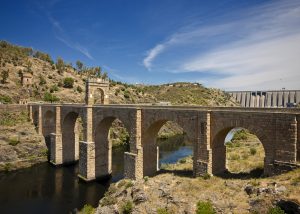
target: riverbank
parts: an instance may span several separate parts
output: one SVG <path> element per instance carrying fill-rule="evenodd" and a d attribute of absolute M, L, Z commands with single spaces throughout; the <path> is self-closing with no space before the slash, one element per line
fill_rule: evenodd
<path fill-rule="evenodd" d="M 184 161 L 180 160 L 175 164 L 167 164 L 171 169 L 165 169 L 162 173 L 150 178 L 146 177 L 141 181 L 122 180 L 114 184 L 111 184 L 109 190 L 105 193 L 105 197 L 100 200 L 99 205 L 95 213 L 99 214 L 116 213 L 124 213 L 124 210 L 129 209 L 132 211 L 126 213 L 145 213 L 149 214 L 162 213 L 166 214 L 169 213 L 196 213 L 198 201 L 211 204 L 216 213 L 267 213 L 279 200 L 284 199 L 290 201 L 300 202 L 300 169 L 276 176 L 265 178 L 264 177 L 250 178 L 246 176 L 237 178 L 233 177 L 231 178 L 211 177 L 207 176 L 199 178 L 195 178 L 191 177 L 191 173 L 187 173 L 191 167 L 191 159 L 188 158 Z"/>
<path fill-rule="evenodd" d="M 17 109 L 14 111 L 4 110 L 6 109 L 0 111 L 0 171 L 10 171 L 19 169 L 29 167 L 35 164 L 47 161 L 48 150 L 45 143 L 43 136 L 38 135 L 33 124 L 29 120 L 28 116 L 27 111 L 21 108 L 22 109 Z"/>

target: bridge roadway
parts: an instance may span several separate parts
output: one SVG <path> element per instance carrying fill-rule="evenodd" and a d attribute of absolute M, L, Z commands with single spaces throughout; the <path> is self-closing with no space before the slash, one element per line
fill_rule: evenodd
<path fill-rule="evenodd" d="M 124 173 L 125 177 L 137 179 L 153 175 L 157 172 L 158 156 L 158 150 L 156 140 L 157 135 L 161 127 L 168 121 L 173 121 L 182 127 L 188 138 L 193 144 L 193 172 L 195 177 L 207 173 L 213 175 L 222 173 L 226 171 L 226 149 L 224 145 L 224 141 L 227 134 L 231 129 L 239 127 L 245 128 L 257 136 L 263 145 L 265 153 L 264 168 L 264 174 L 271 175 L 296 165 L 300 160 L 300 109 L 294 108 L 259 108 L 225 107 L 179 106 L 133 105 L 112 105 L 58 104 L 48 104 L 30 103 L 28 106 L 30 117 L 37 128 L 38 132 L 44 136 L 50 152 L 50 161 L 56 165 L 65 164 L 79 160 L 79 177 L 85 180 L 91 180 L 111 175 L 111 155 L 112 145 L 108 138 L 109 129 L 115 119 L 121 120 L 130 135 L 130 150 L 124 154 L 124 162 L 125 166 Z M 81 118 L 83 129 L 83 140 L 79 142 L 79 122 Z"/>

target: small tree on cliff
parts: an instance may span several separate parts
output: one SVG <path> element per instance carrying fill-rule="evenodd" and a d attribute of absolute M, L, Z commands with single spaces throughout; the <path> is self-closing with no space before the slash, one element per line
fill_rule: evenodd
<path fill-rule="evenodd" d="M 76 64 L 78 71 L 82 71 L 83 65 L 84 64 L 80 61 L 78 60 L 77 59 Z"/>
<path fill-rule="evenodd" d="M 62 58 L 58 57 L 56 64 L 56 68 L 57 68 L 59 74 L 63 74 L 65 68 L 65 64 Z"/>
<path fill-rule="evenodd" d="M 2 80 L 1 82 L 4 84 L 5 84 L 9 76 L 9 71 L 8 70 L 4 70 L 1 72 L 1 76 Z"/>

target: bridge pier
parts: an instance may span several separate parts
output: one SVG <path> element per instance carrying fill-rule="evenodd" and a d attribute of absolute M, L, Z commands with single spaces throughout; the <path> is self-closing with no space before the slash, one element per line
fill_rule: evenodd
<path fill-rule="evenodd" d="M 54 165 L 59 165 L 63 164 L 63 156 L 62 139 L 62 135 L 60 134 L 51 133 L 50 136 L 51 141 L 50 158 L 50 163 L 52 163 Z"/>
<path fill-rule="evenodd" d="M 88 142 L 80 141 L 80 147 L 79 152 L 80 150 L 79 168 L 79 172 L 78 177 L 83 180 L 86 181 L 96 180 L 95 173 L 95 143 L 93 142 Z"/>
<path fill-rule="evenodd" d="M 133 115 L 132 116 L 131 128 L 130 133 L 131 138 L 130 139 L 130 152 L 124 153 L 124 177 L 130 179 L 139 180 L 143 179 L 144 175 L 143 162 L 143 157 L 144 153 L 142 145 L 142 110 L 138 108 L 137 108 Z"/>
<path fill-rule="evenodd" d="M 55 129 L 54 127 L 55 133 L 50 133 L 50 163 L 52 163 L 54 165 L 59 165 L 63 164 L 63 148 L 62 143 L 61 124 L 61 106 L 56 106 L 55 109 Z"/>
<path fill-rule="evenodd" d="M 196 140 L 195 138 L 194 142 L 193 169 L 193 174 L 195 177 L 200 176 L 202 176 L 206 174 L 212 175 L 212 155 L 210 142 L 211 140 L 210 136 L 211 130 L 211 112 L 206 112 L 208 113 L 200 114 L 198 117 L 197 125 L 196 130 Z"/>

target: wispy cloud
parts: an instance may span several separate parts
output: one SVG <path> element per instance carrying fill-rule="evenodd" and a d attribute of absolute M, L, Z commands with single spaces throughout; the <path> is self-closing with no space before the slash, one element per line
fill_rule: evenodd
<path fill-rule="evenodd" d="M 52 17 L 50 13 L 47 14 L 48 19 L 53 27 L 55 36 L 56 40 L 57 39 L 69 47 L 73 49 L 78 51 L 87 57 L 92 60 L 94 59 L 93 57 L 88 50 L 88 49 L 77 42 L 74 42 L 66 32 L 62 26 L 61 26 L 60 22 Z"/>
<path fill-rule="evenodd" d="M 169 68 L 173 66 L 174 72 L 199 72 L 199 74 L 214 74 L 214 77 L 206 78 L 206 83 L 210 86 L 219 87 L 227 89 L 264 89 L 284 87 L 291 88 L 297 88 L 300 80 L 300 62 L 297 58 L 300 54 L 300 1 L 273 1 L 270 3 L 244 11 L 239 14 L 232 15 L 231 21 L 225 21 L 209 25 L 200 25 L 196 23 L 192 25 L 179 30 L 178 32 L 170 36 L 166 41 L 159 44 L 149 51 L 147 56 L 144 60 L 144 64 L 147 69 L 152 68 L 154 60 L 164 61 L 164 53 L 172 52 L 180 56 L 174 60 L 166 59 L 163 64 L 168 64 Z"/>
<path fill-rule="evenodd" d="M 144 58 L 143 63 L 145 67 L 149 70 L 151 70 L 152 62 L 155 58 L 157 56 L 165 49 L 165 45 L 161 44 L 159 44 L 154 47 L 154 48 L 149 51 L 146 58 Z"/>

